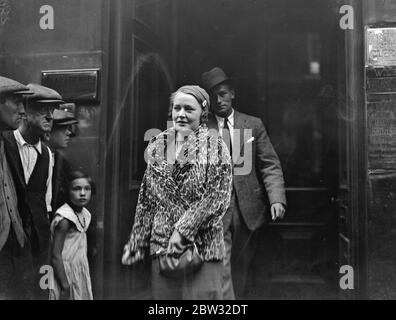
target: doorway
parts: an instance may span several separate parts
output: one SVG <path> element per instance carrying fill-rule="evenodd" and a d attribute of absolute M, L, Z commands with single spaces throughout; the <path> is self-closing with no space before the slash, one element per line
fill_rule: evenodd
<path fill-rule="evenodd" d="M 166 128 L 167 99 L 172 91 L 183 84 L 200 84 L 200 74 L 218 65 L 236 80 L 236 109 L 262 119 L 281 161 L 286 181 L 288 205 L 286 217 L 282 222 L 276 222 L 262 228 L 256 260 L 252 266 L 248 299 L 333 299 L 339 296 L 338 280 L 340 263 L 350 263 L 354 248 L 347 232 L 339 234 L 342 228 L 350 229 L 351 212 L 348 194 L 350 186 L 349 182 L 348 119 L 346 97 L 345 38 L 338 26 L 339 16 L 337 1 L 293 0 L 274 1 L 236 0 L 169 1 L 133 1 L 133 17 L 127 15 L 123 32 L 125 41 L 120 42 L 119 54 L 123 56 L 131 50 L 148 59 L 148 64 L 141 65 L 142 60 L 132 58 L 128 59 L 128 67 L 122 69 L 125 79 L 141 79 L 126 89 L 129 103 L 125 109 L 121 122 L 119 181 L 120 193 L 114 201 L 118 201 L 119 213 L 108 232 L 117 233 L 122 240 L 112 245 L 118 253 L 131 228 L 140 180 L 144 170 L 143 151 L 147 144 L 142 137 L 147 128 Z M 122 271 L 123 279 L 128 272 L 130 281 L 118 280 L 118 286 L 124 287 L 124 294 L 129 297 L 149 297 L 149 278 L 146 273 L 149 268 L 145 266 Z M 117 274 L 119 267 L 114 267 L 113 275 Z M 142 112 L 151 116 L 141 118 Z M 340 261 L 345 255 L 347 261 Z M 119 259 L 112 262 L 119 265 Z"/>
<path fill-rule="evenodd" d="M 236 107 L 239 111 L 259 117 L 263 120 L 274 147 L 281 160 L 287 188 L 288 210 L 286 217 L 282 222 L 271 223 L 262 229 L 257 257 L 251 271 L 250 291 L 247 297 L 251 299 L 319 299 L 338 297 L 339 248 L 338 235 L 339 185 L 345 185 L 346 178 L 345 144 L 340 141 L 347 137 L 340 131 L 345 129 L 339 124 L 345 105 L 345 57 L 343 35 L 338 25 L 339 17 L 337 1 L 235 1 L 186 1 L 181 4 L 179 25 L 186 28 L 179 36 L 179 72 L 177 82 L 181 85 L 187 80 L 200 83 L 200 74 L 216 66 L 222 67 L 228 75 L 234 77 L 236 85 Z"/>

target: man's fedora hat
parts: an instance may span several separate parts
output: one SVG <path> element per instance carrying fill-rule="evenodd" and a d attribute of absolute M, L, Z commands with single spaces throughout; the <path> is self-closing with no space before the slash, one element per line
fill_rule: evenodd
<path fill-rule="evenodd" d="M 201 77 L 202 81 L 204 87 L 209 90 L 220 84 L 224 82 L 228 82 L 232 81 L 232 79 L 228 77 L 222 69 L 218 67 L 216 67 L 204 73 L 203 73 Z"/>
<path fill-rule="evenodd" d="M 61 95 L 56 91 L 50 88 L 37 84 L 28 84 L 27 86 L 33 93 L 32 95 L 28 96 L 27 100 L 28 102 L 47 103 L 56 103 L 60 104 L 64 102 L 62 99 Z"/>
<path fill-rule="evenodd" d="M 15 80 L 0 76 L 0 94 L 7 94 L 26 95 L 30 95 L 34 93 L 26 86 L 16 81 Z"/>
<path fill-rule="evenodd" d="M 59 109 L 54 110 L 53 119 L 53 124 L 57 126 L 67 126 L 79 123 L 70 109 L 69 104 L 61 104 L 59 108 Z"/>

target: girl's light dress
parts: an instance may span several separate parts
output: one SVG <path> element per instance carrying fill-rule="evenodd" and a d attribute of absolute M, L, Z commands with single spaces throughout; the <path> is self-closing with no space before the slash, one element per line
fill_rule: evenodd
<path fill-rule="evenodd" d="M 62 253 L 62 257 L 66 275 L 71 288 L 71 300 L 93 300 L 92 290 L 87 253 L 87 239 L 86 232 L 89 226 L 91 219 L 91 213 L 84 207 L 80 213 L 76 213 L 68 204 L 65 204 L 57 210 L 54 218 L 51 224 L 51 230 L 52 242 L 53 244 L 54 234 L 56 227 L 63 219 L 67 219 L 72 225 L 66 236 Z M 59 300 L 61 288 L 57 281 L 53 272 L 50 278 L 50 283 L 49 300 Z"/>

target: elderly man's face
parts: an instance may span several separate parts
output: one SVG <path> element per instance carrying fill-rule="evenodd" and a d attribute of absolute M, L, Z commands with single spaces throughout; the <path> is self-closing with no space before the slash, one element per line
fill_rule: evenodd
<path fill-rule="evenodd" d="M 234 90 L 229 87 L 229 85 L 225 84 L 219 84 L 219 85 L 215 87 L 212 91 L 212 95 L 211 95 L 213 110 L 215 114 L 221 117 L 227 117 L 231 114 L 232 110 L 232 101 L 235 97 L 235 93 Z"/>
<path fill-rule="evenodd" d="M 53 113 L 56 106 L 52 104 L 46 103 L 34 103 L 36 104 L 29 105 L 26 111 L 28 125 L 39 135 L 41 136 L 46 133 L 50 132 L 52 128 L 53 118 Z"/>
<path fill-rule="evenodd" d="M 4 130 L 14 130 L 18 128 L 25 114 L 25 110 L 22 101 L 22 96 L 18 95 L 7 95 L 0 98 L 0 127 Z"/>
<path fill-rule="evenodd" d="M 50 135 L 49 144 L 51 149 L 55 150 L 59 149 L 63 149 L 68 148 L 71 137 L 72 131 L 71 125 L 67 126 L 59 126 L 55 125 Z"/>

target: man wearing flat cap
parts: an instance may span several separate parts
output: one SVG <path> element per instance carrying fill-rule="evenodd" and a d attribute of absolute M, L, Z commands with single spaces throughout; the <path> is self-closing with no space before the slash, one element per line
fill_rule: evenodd
<path fill-rule="evenodd" d="M 53 111 L 63 102 L 61 97 L 55 90 L 36 84 L 30 84 L 26 86 L 34 93 L 26 97 L 26 118 L 18 129 L 4 134 L 6 152 L 12 171 L 18 195 L 18 207 L 24 224 L 25 230 L 31 240 L 33 262 L 37 278 L 36 299 L 45 299 L 46 292 L 38 287 L 40 275 L 39 271 L 41 266 L 48 265 L 48 255 L 50 236 L 49 214 L 52 210 L 51 206 L 52 192 L 52 179 L 53 161 L 51 152 L 48 147 L 42 144 L 41 137 L 52 130 Z"/>
<path fill-rule="evenodd" d="M 62 152 L 68 148 L 71 139 L 73 135 L 73 125 L 77 124 L 78 120 L 74 116 L 73 111 L 76 105 L 72 104 L 61 104 L 59 110 L 54 111 L 53 127 L 49 137 L 48 144 L 53 154 L 54 163 L 52 185 L 53 189 L 52 196 L 52 208 L 54 212 L 62 205 L 66 202 L 67 198 L 66 185 L 66 179 L 68 175 L 72 170 L 71 166 L 64 156 Z"/>
<path fill-rule="evenodd" d="M 24 115 L 23 96 L 31 93 L 27 87 L 20 83 L 11 79 L 0 76 L 0 182 L 1 180 L 0 189 L 0 299 L 29 299 L 33 298 L 33 282 L 34 278 L 31 252 L 29 240 L 24 230 L 22 220 L 18 208 L 17 192 L 14 183 L 9 163 L 5 154 L 3 134 L 4 131 L 17 129 Z"/>
<path fill-rule="evenodd" d="M 224 299 L 245 299 L 247 277 L 249 268 L 256 251 L 257 243 L 258 228 L 268 220 L 266 215 L 268 206 L 272 220 L 282 219 L 285 213 L 286 201 L 283 174 L 279 159 L 274 149 L 261 119 L 239 112 L 232 106 L 235 95 L 232 79 L 228 77 L 221 68 L 216 67 L 202 74 L 202 83 L 211 94 L 213 114 L 209 117 L 208 128 L 217 130 L 229 147 L 234 166 L 233 185 L 231 204 L 223 220 L 226 250 L 226 258 L 224 259 L 223 288 Z M 244 161 L 250 161 L 249 172 L 238 171 L 238 160 L 240 160 L 240 150 L 244 150 Z M 250 138 L 245 141 L 246 132 L 251 133 Z"/>

